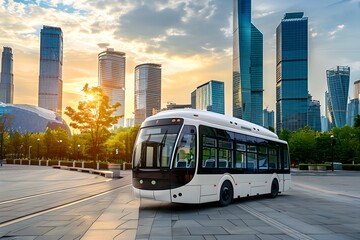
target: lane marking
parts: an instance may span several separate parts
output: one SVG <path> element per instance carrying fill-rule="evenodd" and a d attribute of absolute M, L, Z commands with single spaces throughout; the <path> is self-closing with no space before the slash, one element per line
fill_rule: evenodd
<path fill-rule="evenodd" d="M 7 204 L 7 203 L 11 203 L 24 200 L 38 197 L 52 194 L 67 191 L 76 188 L 88 186 L 100 184 L 105 183 L 113 180 L 111 179 L 107 180 L 106 180 L 103 182 L 94 183 L 81 185 L 68 188 L 57 190 L 49 191 L 49 192 L 32 195 L 24 197 L 8 200 L 0 202 L 0 205 Z"/>
<path fill-rule="evenodd" d="M 68 207 L 82 202 L 96 198 L 113 192 L 119 190 L 132 186 L 132 184 L 130 184 L 123 186 L 119 187 L 100 193 L 87 197 L 77 200 L 58 206 L 43 210 L 33 213 L 20 217 L 10 220 L 0 223 L 0 228 L 4 227 L 32 218 L 51 212 Z"/>
<path fill-rule="evenodd" d="M 329 194 L 334 195 L 344 196 L 353 198 L 360 199 L 360 196 L 347 193 L 343 192 L 340 192 L 332 190 L 327 190 L 319 187 L 307 185 L 306 184 L 294 183 L 293 182 L 293 186 L 297 187 L 301 189 L 301 188 L 314 191 L 321 192 Z"/>
<path fill-rule="evenodd" d="M 301 240 L 315 240 L 315 239 L 300 232 L 277 221 L 276 220 L 271 218 L 264 214 L 259 212 L 256 210 L 248 206 L 244 205 L 236 205 L 240 208 L 245 211 L 261 220 L 278 229 L 283 232 L 287 235 L 296 239 Z"/>

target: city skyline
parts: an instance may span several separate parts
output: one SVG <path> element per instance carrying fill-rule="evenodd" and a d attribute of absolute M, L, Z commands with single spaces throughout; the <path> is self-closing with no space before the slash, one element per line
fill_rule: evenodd
<path fill-rule="evenodd" d="M 43 24 L 61 27 L 64 34 L 64 63 L 63 67 L 64 95 L 63 106 L 74 106 L 84 97 L 80 92 L 85 83 L 97 85 L 97 54 L 108 46 L 112 47 L 127 54 L 129 62 L 126 75 L 127 91 L 126 102 L 133 103 L 134 67 L 144 62 L 154 62 L 162 64 L 163 74 L 162 105 L 166 106 L 166 102 L 190 103 L 190 94 L 193 89 L 211 79 L 221 79 L 225 81 L 226 115 L 232 115 L 232 101 L 231 97 L 232 87 L 232 1 L 205 1 L 201 3 L 191 3 L 187 1 L 165 1 L 155 4 L 138 1 L 121 1 L 117 4 L 100 6 L 84 1 L 69 1 L 65 3 L 49 2 L 29 3 L 6 1 L 1 1 L 0 40 L 1 46 L 13 47 L 14 58 L 15 92 L 14 103 L 28 103 L 36 105 L 38 76 L 40 30 Z M 326 89 L 326 69 L 336 65 L 348 65 L 352 68 L 351 87 L 353 81 L 360 78 L 360 64 L 356 41 L 352 40 L 360 37 L 356 24 L 360 18 L 357 13 L 360 8 L 360 1 L 319 1 L 315 3 L 308 1 L 274 1 L 270 2 L 253 0 L 253 22 L 264 35 L 264 108 L 268 106 L 270 110 L 275 110 L 275 29 L 285 12 L 304 11 L 309 18 L 309 47 L 310 51 L 309 78 L 309 90 L 315 99 L 321 99 Z M 126 107 L 126 118 L 131 117 L 133 109 Z M 323 116 L 325 102 L 321 102 Z M 11 22 L 11 27 L 7 24 Z"/>

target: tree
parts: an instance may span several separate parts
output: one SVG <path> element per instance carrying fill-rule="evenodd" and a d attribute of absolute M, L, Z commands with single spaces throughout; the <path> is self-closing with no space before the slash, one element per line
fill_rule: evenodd
<path fill-rule="evenodd" d="M 356 128 L 360 128 L 360 115 L 357 115 L 354 120 L 354 127 Z"/>
<path fill-rule="evenodd" d="M 301 129 L 300 129 L 296 132 L 292 133 L 289 141 L 290 155 L 293 163 L 297 164 L 301 162 L 315 162 L 316 156 L 316 149 L 315 134 L 313 130 L 309 127 L 307 126 Z"/>
<path fill-rule="evenodd" d="M 70 106 L 66 107 L 65 114 L 70 117 L 71 121 L 70 126 L 76 129 L 79 129 L 81 133 L 89 135 L 88 136 L 89 151 L 94 160 L 96 157 L 101 151 L 101 147 L 110 135 L 109 128 L 114 124 L 116 124 L 119 118 L 124 117 L 117 115 L 113 115 L 117 108 L 121 106 L 121 104 L 117 103 L 110 105 L 110 101 L 108 96 L 104 93 L 102 87 L 89 87 L 87 83 L 82 90 L 87 97 L 87 101 L 80 101 L 76 110 L 71 107 Z"/>

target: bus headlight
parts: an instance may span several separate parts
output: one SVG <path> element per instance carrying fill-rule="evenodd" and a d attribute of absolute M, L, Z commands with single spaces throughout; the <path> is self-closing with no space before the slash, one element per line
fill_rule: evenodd
<path fill-rule="evenodd" d="M 156 183 L 155 179 L 154 181 L 153 179 L 151 182 L 152 185 L 155 185 Z"/>
<path fill-rule="evenodd" d="M 143 184 L 143 180 L 142 179 L 138 182 L 141 184 Z"/>

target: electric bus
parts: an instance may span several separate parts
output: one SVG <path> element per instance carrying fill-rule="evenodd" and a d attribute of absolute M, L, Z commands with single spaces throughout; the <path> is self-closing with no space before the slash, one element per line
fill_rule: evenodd
<path fill-rule="evenodd" d="M 142 124 L 135 143 L 133 157 L 132 183 L 135 196 L 139 198 L 147 198 L 162 201 L 181 203 L 203 203 L 217 201 L 223 206 L 229 205 L 234 198 L 246 197 L 267 194 L 274 198 L 280 193 L 289 189 L 291 184 L 290 162 L 287 142 L 280 140 L 276 134 L 258 125 L 239 119 L 211 112 L 191 109 L 163 111 L 146 119 Z"/>

